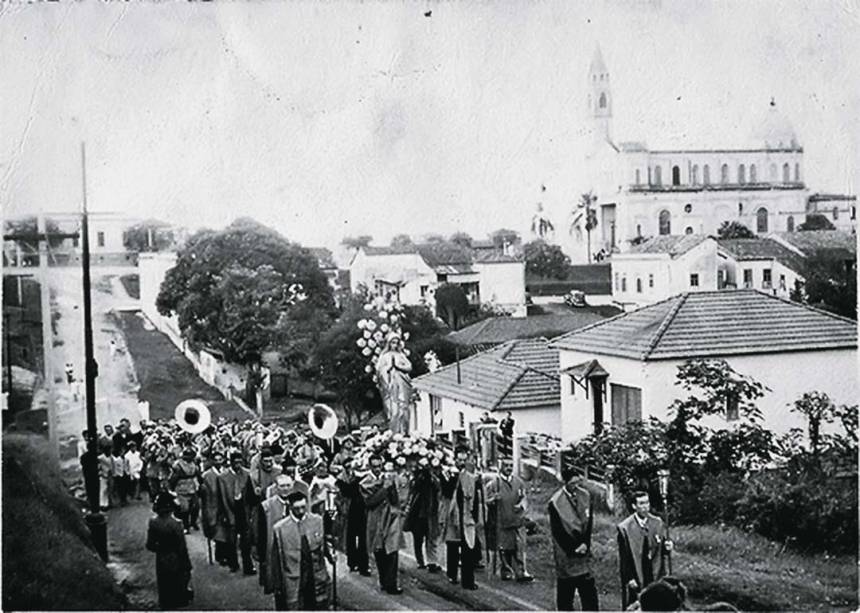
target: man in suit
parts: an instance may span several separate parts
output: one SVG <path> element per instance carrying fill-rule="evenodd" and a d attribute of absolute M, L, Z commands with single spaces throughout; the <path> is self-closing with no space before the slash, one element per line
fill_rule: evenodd
<path fill-rule="evenodd" d="M 352 459 L 341 459 L 343 467 L 336 480 L 344 508 L 346 551 L 349 570 L 358 572 L 363 576 L 370 576 L 368 551 L 367 546 L 367 517 L 365 503 L 360 491 L 360 477 L 356 474 Z"/>
<path fill-rule="evenodd" d="M 461 573 L 461 584 L 464 589 L 477 590 L 474 575 L 475 568 L 478 562 L 476 549 L 478 534 L 483 528 L 485 517 L 485 506 L 483 489 L 481 479 L 469 469 L 468 455 L 470 450 L 463 448 L 458 448 L 455 453 L 455 462 L 458 472 L 444 479 L 441 484 L 442 500 L 442 509 L 441 518 L 446 546 L 447 575 L 451 583 L 457 584 L 458 565 Z"/>
<path fill-rule="evenodd" d="M 275 463 L 270 446 L 264 444 L 262 448 L 255 466 L 250 471 L 251 486 L 248 495 L 248 507 L 252 511 L 249 517 L 249 529 L 257 560 L 263 560 L 263 553 L 255 548 L 260 539 L 258 533 L 260 524 L 264 519 L 261 504 L 267 497 L 267 490 L 274 484 L 276 479 L 282 472 L 281 466 Z"/>
<path fill-rule="evenodd" d="M 398 586 L 398 555 L 403 539 L 397 476 L 392 470 L 382 471 L 383 459 L 379 456 L 373 456 L 369 459 L 370 471 L 361 481 L 359 486 L 367 511 L 367 541 L 368 551 L 373 551 L 377 567 L 380 587 L 389 594 L 400 594 L 404 591 Z"/>
<path fill-rule="evenodd" d="M 226 565 L 230 564 L 227 549 L 228 535 L 228 529 L 219 516 L 219 497 L 218 478 L 224 471 L 223 465 L 225 456 L 219 450 L 211 453 L 211 466 L 202 475 L 202 482 L 200 491 L 203 532 L 207 539 L 215 541 L 215 559 L 219 564 Z"/>
<path fill-rule="evenodd" d="M 636 491 L 633 495 L 634 502 L 633 507 L 634 513 L 618 524 L 617 530 L 622 596 L 622 609 L 626 607 L 637 600 L 642 589 L 665 575 L 664 554 L 671 551 L 673 546 L 672 542 L 665 539 L 665 528 L 661 519 L 650 513 L 650 501 L 648 493 L 644 491 Z"/>
<path fill-rule="evenodd" d="M 277 610 L 325 610 L 329 608 L 331 594 L 329 576 L 325 560 L 332 561 L 332 553 L 326 542 L 322 517 L 308 511 L 307 486 L 296 481 L 289 496 L 290 514 L 273 526 L 273 539 L 271 560 L 272 580 Z"/>
<path fill-rule="evenodd" d="M 290 512 L 289 495 L 293 492 L 294 482 L 293 478 L 287 475 L 281 474 L 276 477 L 273 495 L 262 502 L 260 506 L 263 516 L 258 529 L 257 549 L 259 553 L 259 571 L 260 583 L 264 589 L 264 593 L 269 594 L 274 593 L 274 587 L 272 569 L 270 562 L 274 537 L 274 528 L 275 524 L 288 516 Z"/>
<path fill-rule="evenodd" d="M 509 580 L 513 578 L 520 582 L 530 582 L 534 578 L 526 571 L 525 560 L 525 519 L 527 507 L 526 488 L 521 478 L 513 474 L 513 460 L 509 458 L 502 458 L 499 463 L 499 475 L 489 483 L 487 491 L 487 505 L 495 507 L 497 535 L 497 546 L 500 555 L 502 580 Z"/>
<path fill-rule="evenodd" d="M 251 557 L 251 546 L 248 521 L 249 513 L 246 501 L 246 494 L 250 487 L 250 477 L 249 472 L 243 465 L 242 453 L 235 452 L 230 455 L 230 468 L 218 476 L 219 499 L 219 516 L 228 530 L 228 539 L 226 545 L 226 551 L 231 571 L 235 572 L 239 570 L 237 547 L 241 553 L 243 571 L 245 575 L 254 575 L 255 571 Z"/>
<path fill-rule="evenodd" d="M 548 510 L 556 570 L 557 609 L 561 611 L 572 611 L 575 594 L 579 590 L 582 610 L 599 610 L 597 589 L 590 565 L 591 555 L 591 541 L 593 522 L 593 503 L 591 493 L 584 487 L 585 479 L 572 468 L 565 468 L 562 475 L 565 483 L 550 499 Z"/>

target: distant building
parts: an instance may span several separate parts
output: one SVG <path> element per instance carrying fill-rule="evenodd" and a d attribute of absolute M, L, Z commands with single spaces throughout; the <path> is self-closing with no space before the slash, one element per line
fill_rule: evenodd
<path fill-rule="evenodd" d="M 804 179 L 803 149 L 794 128 L 772 100 L 751 134 L 728 143 L 684 144 L 666 143 L 657 147 L 641 142 L 623 142 L 612 133 L 613 99 L 609 70 L 598 48 L 588 70 L 588 109 L 593 140 L 586 162 L 589 180 L 583 191 L 592 190 L 597 199 L 593 206 L 597 219 L 597 227 L 591 234 L 591 252 L 628 252 L 633 240 L 643 237 L 690 234 L 714 235 L 724 221 L 738 221 L 760 235 L 791 229 L 805 219 L 808 193 Z M 574 264 L 585 262 L 588 256 L 584 213 L 575 218 L 571 240 L 564 245 Z"/>
<path fill-rule="evenodd" d="M 718 288 L 731 288 L 756 289 L 789 299 L 792 292 L 800 288 L 803 282 L 804 257 L 772 238 L 759 239 L 718 239 Z"/>
<path fill-rule="evenodd" d="M 690 393 L 676 385 L 677 368 L 692 358 L 722 358 L 738 373 L 749 376 L 770 389 L 758 402 L 767 428 L 780 433 L 806 425 L 805 418 L 788 410 L 803 393 L 815 390 L 826 393 L 838 404 L 855 404 L 859 395 L 857 363 L 857 325 L 853 321 L 754 290 L 726 290 L 682 294 L 573 332 L 554 340 L 551 345 L 558 349 L 561 380 L 561 435 L 565 440 L 580 439 L 606 424 L 619 425 L 652 417 L 668 419 L 668 408 L 675 398 L 686 398 Z M 729 405 L 723 418 L 710 419 L 707 423 L 716 427 L 729 424 L 739 416 Z"/>
<path fill-rule="evenodd" d="M 611 265 L 607 263 L 572 265 L 568 267 L 567 275 L 563 279 L 543 277 L 532 273 L 526 273 L 526 290 L 531 301 L 535 304 L 561 303 L 563 298 L 572 291 L 580 291 L 584 293 L 588 304 L 593 305 L 603 305 L 612 303 L 612 292 Z"/>
<path fill-rule="evenodd" d="M 837 230 L 856 232 L 856 211 L 857 199 L 856 195 L 827 194 L 815 193 L 808 197 L 807 214 L 819 214 L 825 216 Z M 795 228 L 787 228 L 789 232 Z"/>
<path fill-rule="evenodd" d="M 546 338 L 511 341 L 414 379 L 413 384 L 419 395 L 413 423 L 415 431 L 424 435 L 461 432 L 466 433 L 471 425 L 479 423 L 486 411 L 499 420 L 510 410 L 515 420 L 517 432 L 560 432 L 560 395 L 558 369 L 558 351 L 550 347 Z"/>
<path fill-rule="evenodd" d="M 627 310 L 654 303 L 683 292 L 712 291 L 718 289 L 717 258 L 717 242 L 709 236 L 690 234 L 658 236 L 648 239 L 624 253 L 615 254 L 612 258 L 612 295 L 615 302 Z"/>
<path fill-rule="evenodd" d="M 349 266 L 351 291 L 355 292 L 362 285 L 374 294 L 390 296 L 404 304 L 414 305 L 423 304 L 435 309 L 434 290 L 443 283 L 457 284 L 462 288 L 472 306 L 490 303 L 517 316 L 525 316 L 525 263 L 519 258 L 488 250 L 474 251 L 450 244 L 424 244 L 398 247 L 362 247 L 357 250 Z"/>

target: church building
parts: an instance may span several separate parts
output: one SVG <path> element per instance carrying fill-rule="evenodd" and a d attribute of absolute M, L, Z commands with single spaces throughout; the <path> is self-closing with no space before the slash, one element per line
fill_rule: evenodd
<path fill-rule="evenodd" d="M 753 134 L 731 148 L 649 148 L 645 142 L 626 142 L 615 138 L 612 131 L 613 97 L 609 72 L 599 48 L 595 51 L 588 73 L 588 109 L 593 139 L 586 158 L 589 180 L 582 191 L 591 190 L 595 198 L 592 206 L 598 225 L 587 238 L 585 228 L 586 211 L 581 211 L 565 249 L 576 264 L 588 261 L 589 241 L 591 254 L 625 252 L 641 240 L 652 236 L 694 234 L 715 235 L 722 222 L 738 221 L 759 235 L 792 230 L 806 219 L 808 193 L 803 177 L 803 149 L 791 124 L 779 111 L 774 100 L 765 108 Z"/>

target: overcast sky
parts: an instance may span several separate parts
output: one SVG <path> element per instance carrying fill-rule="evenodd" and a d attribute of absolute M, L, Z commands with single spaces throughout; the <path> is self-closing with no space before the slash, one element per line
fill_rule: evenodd
<path fill-rule="evenodd" d="M 618 140 L 645 140 L 651 145 L 744 145 L 771 98 L 792 122 L 805 149 L 805 179 L 811 190 L 857 193 L 860 102 L 860 2 L 667 2 L 630 0 L 606 3 L 550 1 L 446 2 L 86 3 L 0 4 L 0 203 L 5 213 L 76 210 L 80 205 L 80 140 L 87 143 L 90 208 L 154 217 L 185 225 L 219 227 L 240 215 L 252 216 L 304 244 L 335 246 L 344 235 L 371 234 L 382 245 L 394 234 L 466 231 L 479 238 L 504 225 L 525 232 L 539 198 L 558 222 L 587 185 L 581 167 L 586 122 L 587 71 L 596 43 L 600 45 L 611 75 L 614 100 L 614 134 Z"/>

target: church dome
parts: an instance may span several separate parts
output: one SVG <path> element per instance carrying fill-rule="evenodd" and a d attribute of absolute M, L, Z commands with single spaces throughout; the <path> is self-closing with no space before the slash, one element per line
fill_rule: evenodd
<path fill-rule="evenodd" d="M 756 127 L 754 135 L 755 140 L 766 149 L 799 149 L 800 145 L 795 131 L 790 121 L 777 110 L 775 102 L 772 98 L 767 110 Z"/>

